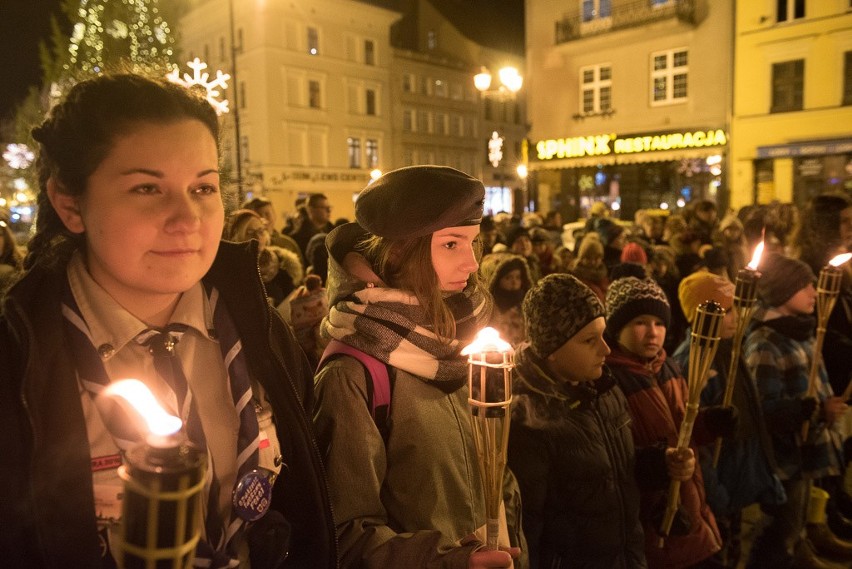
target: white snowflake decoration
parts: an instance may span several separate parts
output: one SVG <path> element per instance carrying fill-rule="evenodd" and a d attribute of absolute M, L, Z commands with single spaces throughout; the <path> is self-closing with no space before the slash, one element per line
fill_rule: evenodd
<path fill-rule="evenodd" d="M 184 73 L 182 79 L 180 76 L 179 67 L 175 67 L 167 76 L 168 80 L 186 87 L 190 87 L 196 85 L 202 86 L 207 92 L 206 99 L 214 108 L 219 115 L 229 112 L 227 99 L 218 100 L 220 93 L 219 88 L 223 89 L 227 89 L 227 82 L 230 78 L 229 74 L 222 73 L 222 70 L 217 70 L 215 79 L 210 81 L 209 73 L 202 71 L 208 67 L 207 63 L 201 62 L 199 58 L 196 58 L 192 61 L 186 64 L 192 69 L 194 73 L 191 77 L 188 73 Z"/>
<path fill-rule="evenodd" d="M 14 169 L 26 169 L 33 161 L 35 157 L 33 152 L 24 144 L 8 144 L 6 150 L 2 155 L 10 167 Z"/>
<path fill-rule="evenodd" d="M 128 34 L 128 28 L 127 24 L 121 21 L 117 20 L 113 20 L 108 28 L 105 30 L 107 34 L 117 39 L 122 39 L 127 38 Z"/>

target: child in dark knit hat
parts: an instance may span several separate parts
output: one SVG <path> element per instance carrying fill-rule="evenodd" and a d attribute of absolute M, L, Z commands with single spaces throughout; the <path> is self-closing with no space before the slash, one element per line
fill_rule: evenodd
<path fill-rule="evenodd" d="M 793 555 L 797 561 L 815 560 L 815 553 L 845 553 L 844 559 L 852 559 L 852 543 L 838 542 L 822 522 L 820 508 L 809 512 L 808 504 L 811 497 L 810 480 L 818 484 L 821 478 L 839 475 L 841 460 L 841 440 L 835 425 L 847 408 L 842 399 L 834 396 L 823 365 L 819 366 L 814 395 L 808 395 L 809 374 L 813 355 L 815 322 L 813 316 L 816 298 L 813 271 L 804 263 L 776 253 L 765 256 L 760 266 L 762 276 L 758 282 L 758 296 L 760 304 L 744 344 L 746 364 L 756 386 L 772 441 L 777 470 L 787 494 L 787 501 L 770 512 L 771 519 L 764 533 L 765 538 L 754 544 L 752 559 L 765 564 L 772 554 L 781 562 Z M 809 421 L 808 439 L 801 439 L 802 425 Z"/>
<path fill-rule="evenodd" d="M 679 568 L 690 567 L 706 560 L 719 550 L 720 536 L 713 514 L 706 502 L 701 470 L 695 468 L 695 441 L 687 451 L 676 451 L 680 426 L 685 414 L 687 386 L 678 366 L 667 358 L 663 345 L 670 320 L 670 308 L 665 294 L 653 280 L 625 277 L 612 282 L 607 292 L 606 303 L 607 316 L 606 337 L 612 351 L 606 360 L 619 386 L 626 395 L 632 420 L 631 424 L 637 459 L 636 473 L 641 495 L 641 517 L 645 533 L 645 551 L 650 567 Z M 669 536 L 664 541 L 664 547 L 658 547 L 660 525 L 671 479 L 680 480 L 680 506 Z M 699 413 L 693 439 L 703 436 L 707 444 L 731 426 L 728 420 L 708 421 L 705 413 Z M 667 468 L 660 468 L 664 457 Z"/>
<path fill-rule="evenodd" d="M 523 518 L 532 569 L 566 567 L 639 569 L 646 567 L 642 528 L 639 522 L 639 497 L 634 474 L 634 453 L 625 398 L 603 364 L 609 349 L 603 338 L 605 326 L 603 305 L 591 290 L 570 274 L 555 274 L 543 278 L 529 292 L 523 302 L 528 341 L 517 350 L 513 402 L 513 420 L 509 445 L 509 465 L 519 481 L 523 500 Z"/>
<path fill-rule="evenodd" d="M 742 509 L 752 504 L 776 505 L 784 501 L 785 495 L 779 479 L 774 475 L 771 442 L 764 421 L 757 393 L 745 366 L 744 359 L 740 356 L 733 391 L 732 407 L 737 413 L 736 429 L 724 440 L 717 466 L 713 465 L 714 444 L 700 448 L 699 460 L 704 478 L 707 501 L 713 511 L 723 538 L 723 548 L 715 558 L 727 567 L 737 567 L 740 556 L 740 525 Z M 710 376 L 700 398 L 701 407 L 721 406 L 728 380 L 727 376 L 732 356 L 732 340 L 739 316 L 733 306 L 735 286 L 728 280 L 703 268 L 683 279 L 679 287 L 680 306 L 691 326 L 694 322 L 698 305 L 706 301 L 717 301 L 725 311 L 720 333 L 721 339 L 711 366 Z M 682 369 L 687 370 L 692 342 L 687 336 L 672 357 Z"/>

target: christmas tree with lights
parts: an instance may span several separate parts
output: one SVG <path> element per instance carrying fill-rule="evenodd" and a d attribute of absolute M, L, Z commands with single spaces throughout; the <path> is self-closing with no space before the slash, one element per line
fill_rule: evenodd
<path fill-rule="evenodd" d="M 161 11 L 158 0 L 64 0 L 62 8 L 72 26 L 70 37 L 61 31 L 58 25 L 54 25 L 52 55 L 42 52 L 47 84 L 53 83 L 62 84 L 68 77 L 81 78 L 89 74 L 98 74 L 112 67 L 118 62 L 122 62 L 137 71 L 170 70 L 175 61 L 176 41 L 167 18 Z"/>

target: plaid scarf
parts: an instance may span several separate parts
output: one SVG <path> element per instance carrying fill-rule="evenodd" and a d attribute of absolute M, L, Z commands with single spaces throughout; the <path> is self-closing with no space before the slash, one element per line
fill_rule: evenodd
<path fill-rule="evenodd" d="M 362 289 L 335 303 L 322 323 L 321 330 L 324 337 L 336 339 L 370 355 L 389 365 L 430 381 L 447 393 L 453 392 L 465 383 L 467 375 L 467 361 L 459 353 L 465 342 L 471 340 L 477 329 L 487 321 L 486 298 L 476 287 L 469 287 L 461 292 L 448 295 L 443 299 L 455 318 L 456 336 L 449 341 L 436 335 L 426 323 L 426 315 L 414 295 L 402 290 L 382 287 L 371 287 Z"/>

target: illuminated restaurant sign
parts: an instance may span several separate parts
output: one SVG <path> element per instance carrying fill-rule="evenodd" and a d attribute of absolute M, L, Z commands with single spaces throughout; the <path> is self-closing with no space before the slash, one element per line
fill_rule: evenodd
<path fill-rule="evenodd" d="M 609 134 L 568 138 L 543 140 L 536 143 L 537 159 L 542 160 L 550 160 L 556 158 L 575 158 L 587 156 L 602 156 L 614 154 L 630 154 L 659 151 L 721 146 L 727 145 L 727 137 L 722 129 L 704 131 L 680 132 L 648 135 L 619 137 L 615 134 Z"/>

